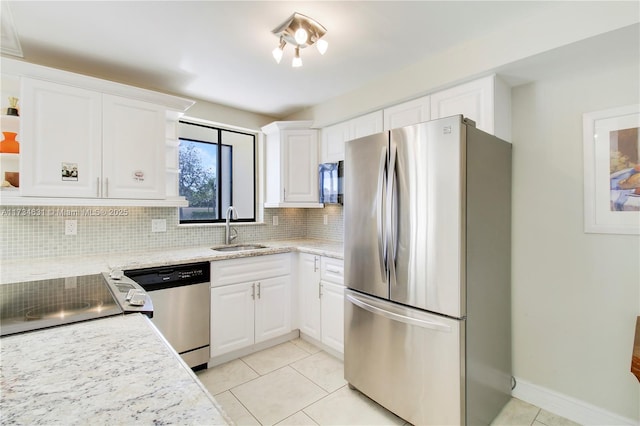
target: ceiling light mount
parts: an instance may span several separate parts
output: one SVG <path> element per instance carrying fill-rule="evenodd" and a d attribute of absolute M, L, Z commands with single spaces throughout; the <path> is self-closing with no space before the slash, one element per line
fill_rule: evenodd
<path fill-rule="evenodd" d="M 286 44 L 290 44 L 295 47 L 295 56 L 291 66 L 297 67 L 302 66 L 299 50 L 315 44 L 321 54 L 326 52 L 328 44 L 322 37 L 326 34 L 326 29 L 314 19 L 296 12 L 290 16 L 287 20 L 271 32 L 280 39 L 279 46 L 274 49 L 272 53 L 277 63 L 280 63 L 283 55 L 283 49 Z"/>

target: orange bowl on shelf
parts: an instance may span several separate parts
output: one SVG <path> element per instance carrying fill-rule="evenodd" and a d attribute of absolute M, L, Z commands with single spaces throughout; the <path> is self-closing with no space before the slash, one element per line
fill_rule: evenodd
<path fill-rule="evenodd" d="M 10 183 L 13 187 L 19 187 L 19 172 L 5 172 L 5 180 Z"/>

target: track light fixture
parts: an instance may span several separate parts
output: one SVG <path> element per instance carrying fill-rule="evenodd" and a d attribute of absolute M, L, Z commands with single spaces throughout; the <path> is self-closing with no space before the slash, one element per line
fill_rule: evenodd
<path fill-rule="evenodd" d="M 295 47 L 295 55 L 292 62 L 292 67 L 298 67 L 302 66 L 302 61 L 300 55 L 300 49 L 316 44 L 318 51 L 323 55 L 327 51 L 328 43 L 322 38 L 326 33 L 326 29 L 316 21 L 311 18 L 296 12 L 292 15 L 281 25 L 272 31 L 280 40 L 279 46 L 272 51 L 273 56 L 277 63 L 281 62 L 284 52 L 284 48 L 287 43 Z"/>

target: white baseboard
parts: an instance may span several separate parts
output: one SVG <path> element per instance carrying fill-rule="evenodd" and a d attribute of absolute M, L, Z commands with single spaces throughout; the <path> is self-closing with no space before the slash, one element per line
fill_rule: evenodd
<path fill-rule="evenodd" d="M 616 414 L 566 395 L 538 386 L 519 378 L 516 378 L 516 386 L 512 392 L 512 396 L 541 408 L 547 411 L 563 417 L 585 426 L 590 425 L 596 426 L 611 425 L 618 425 L 639 426 L 640 422 Z"/>
<path fill-rule="evenodd" d="M 262 342 L 237 350 L 213 357 L 209 359 L 207 368 L 211 368 L 228 362 L 251 354 L 285 342 L 299 337 L 299 330 L 296 329 L 284 335 Z"/>
<path fill-rule="evenodd" d="M 304 333 L 300 332 L 300 338 L 330 354 L 331 355 L 344 362 L 344 354 L 324 344 L 316 339 L 309 336 Z"/>

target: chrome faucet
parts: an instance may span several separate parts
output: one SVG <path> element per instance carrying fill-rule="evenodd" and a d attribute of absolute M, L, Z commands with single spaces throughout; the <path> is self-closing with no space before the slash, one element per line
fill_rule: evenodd
<path fill-rule="evenodd" d="M 231 218 L 237 221 L 237 214 L 233 206 L 229 206 L 226 212 L 225 238 L 225 244 L 229 244 L 237 238 L 237 229 L 230 227 L 230 222 Z M 231 234 L 233 230 L 233 236 Z"/>

